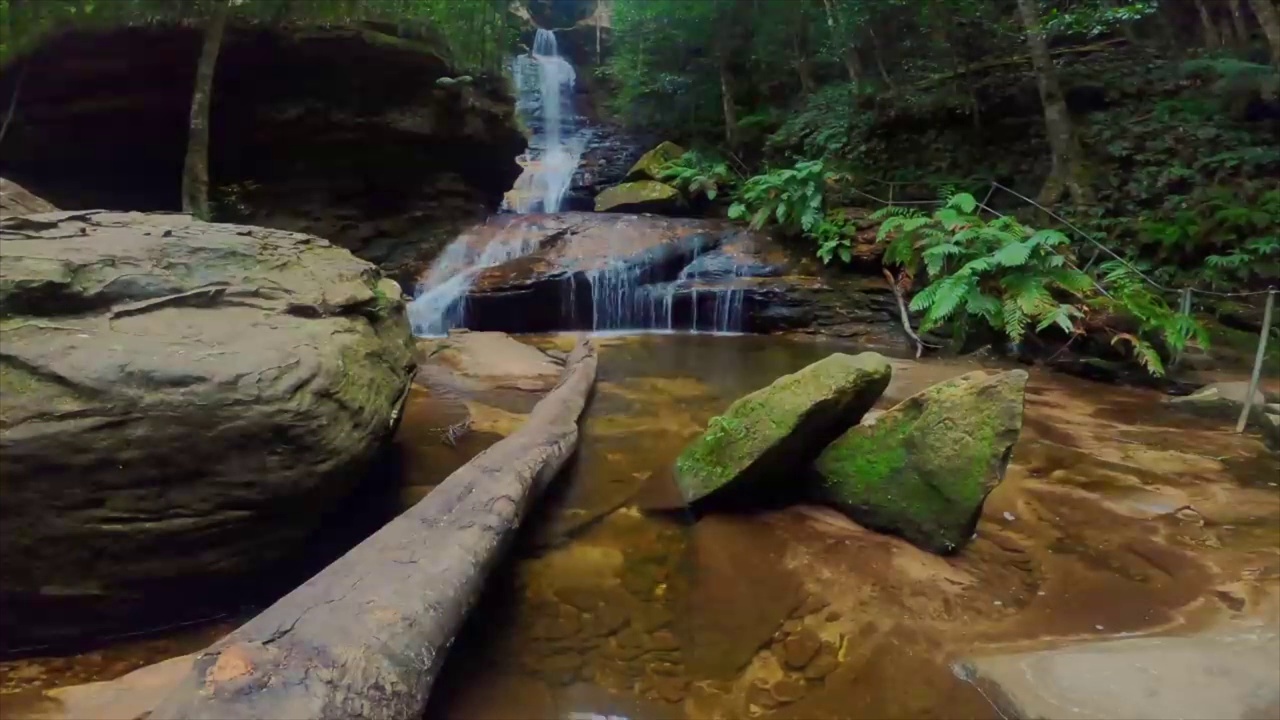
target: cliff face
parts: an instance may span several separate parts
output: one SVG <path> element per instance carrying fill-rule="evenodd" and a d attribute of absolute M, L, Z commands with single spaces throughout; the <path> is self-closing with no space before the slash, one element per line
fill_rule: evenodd
<path fill-rule="evenodd" d="M 407 286 L 457 226 L 495 208 L 520 171 L 514 160 L 526 143 L 515 122 L 514 101 L 502 78 L 461 78 L 432 44 L 396 36 L 393 27 L 366 23 L 338 28 L 229 26 L 216 71 L 211 114 L 211 187 L 217 218 L 306 232 L 325 237 L 380 265 Z M 173 25 L 62 34 L 20 61 L 27 65 L 14 120 L 0 157 L 0 176 L 9 177 L 64 209 L 177 210 L 192 84 L 202 37 L 198 28 Z M 10 97 L 22 71 L 18 62 L 0 71 L 0 97 Z"/>

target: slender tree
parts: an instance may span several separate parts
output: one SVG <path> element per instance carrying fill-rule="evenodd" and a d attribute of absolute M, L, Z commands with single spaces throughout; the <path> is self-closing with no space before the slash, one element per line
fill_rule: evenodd
<path fill-rule="evenodd" d="M 1040 194 L 1040 201 L 1045 204 L 1056 203 L 1065 189 L 1077 204 L 1092 203 L 1093 196 L 1084 173 L 1082 154 L 1061 88 L 1040 20 L 1038 0 L 1017 0 L 1019 12 L 1026 31 L 1027 42 L 1036 76 L 1043 108 L 1047 136 L 1051 152 L 1051 171 Z"/>
<path fill-rule="evenodd" d="M 1270 46 L 1272 64 L 1280 70 L 1280 11 L 1273 0 L 1250 0 L 1250 5 L 1261 26 Z"/>
<path fill-rule="evenodd" d="M 182 209 L 203 220 L 210 220 L 208 159 L 209 151 L 209 119 L 214 75 L 218 56 L 229 12 L 230 0 L 213 0 L 212 8 L 206 25 L 203 45 L 196 71 L 190 114 L 188 142 L 182 178 Z"/>

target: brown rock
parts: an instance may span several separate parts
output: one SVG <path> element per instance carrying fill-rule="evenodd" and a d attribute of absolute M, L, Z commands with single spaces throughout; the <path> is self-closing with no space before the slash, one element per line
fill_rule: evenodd
<path fill-rule="evenodd" d="M 831 610 L 826 614 L 825 619 L 828 622 L 835 622 L 839 620 L 843 617 L 842 613 L 836 610 Z"/>
<path fill-rule="evenodd" d="M 54 212 L 58 210 L 54 205 L 28 191 L 20 185 L 4 178 L 0 178 L 0 216 L 9 217 Z"/>
<path fill-rule="evenodd" d="M 749 686 L 746 693 L 746 701 L 750 704 L 758 706 L 766 710 L 769 710 L 778 707 L 778 702 L 771 693 L 768 685 L 757 682 Z"/>
<path fill-rule="evenodd" d="M 799 620 L 791 619 L 783 623 L 781 627 L 781 632 L 785 635 L 789 635 L 798 631 L 802 628 L 802 624 Z"/>
<path fill-rule="evenodd" d="M 797 609 L 793 616 L 802 618 L 820 611 L 828 606 L 829 602 L 820 596 L 812 594 L 809 594 Z"/>
<path fill-rule="evenodd" d="M 664 630 L 654 633 L 651 637 L 650 647 L 656 651 L 667 651 L 678 650 L 681 646 L 679 639 L 670 631 Z"/>
<path fill-rule="evenodd" d="M 806 689 L 803 683 L 791 679 L 785 678 L 774 683 L 770 687 L 770 694 L 780 703 L 787 703 L 794 702 L 804 697 Z"/>
<path fill-rule="evenodd" d="M 803 675 L 807 680 L 818 680 L 826 677 L 836 670 L 840 663 L 835 648 L 828 644 L 824 644 L 817 656 L 804 668 Z"/>
<path fill-rule="evenodd" d="M 822 645 L 821 640 L 815 632 L 806 628 L 788 637 L 783 644 L 783 659 L 786 665 L 793 669 L 801 669 L 808 665 L 815 657 Z"/>
<path fill-rule="evenodd" d="M 688 685 L 688 681 L 682 678 L 674 676 L 653 676 L 652 682 L 659 697 L 666 702 L 675 703 L 682 702 L 686 695 L 686 689 Z"/>

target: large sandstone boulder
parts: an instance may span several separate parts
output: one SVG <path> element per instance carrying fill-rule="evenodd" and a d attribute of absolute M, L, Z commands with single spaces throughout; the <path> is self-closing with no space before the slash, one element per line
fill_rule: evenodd
<path fill-rule="evenodd" d="M 655 180 L 660 180 L 660 172 L 663 166 L 685 154 L 686 150 L 680 146 L 670 141 L 665 141 L 641 156 L 628 172 L 626 176 L 626 181 Z"/>
<path fill-rule="evenodd" d="M 662 182 L 651 180 L 641 180 L 621 184 L 606 189 L 595 198 L 595 212 L 645 212 L 660 214 L 671 212 L 679 208 L 682 203 L 682 197 L 677 189 Z"/>
<path fill-rule="evenodd" d="M 7 605 L 0 628 L 3 638 L 47 630 L 24 612 L 78 599 L 130 607 L 143 593 L 154 599 L 184 579 L 240 576 L 288 555 L 316 527 L 320 514 L 359 482 L 362 465 L 395 428 L 415 363 L 413 346 L 397 285 L 348 252 L 312 236 L 241 226 L 200 223 L 189 216 L 85 211 L 0 219 L 0 526 L 5 550 L 0 559 L 0 597 Z"/>
<path fill-rule="evenodd" d="M 1016 370 L 994 375 L 975 372 L 935 385 L 849 430 L 823 452 L 816 465 L 824 480 L 819 494 L 857 521 L 872 528 L 894 533 L 929 551 L 944 553 L 959 549 L 971 536 L 985 498 L 1002 479 L 1021 428 L 1027 372 Z"/>
<path fill-rule="evenodd" d="M 783 376 L 766 387 L 738 399 L 722 415 L 712 419 L 703 435 L 687 446 L 676 461 L 675 481 L 687 503 L 697 501 L 732 483 L 784 481 L 796 478 L 795 469 L 807 466 L 829 442 L 860 419 L 878 399 L 890 381 L 891 365 L 878 353 L 862 353 L 856 356 L 836 353 L 793 374 Z"/>

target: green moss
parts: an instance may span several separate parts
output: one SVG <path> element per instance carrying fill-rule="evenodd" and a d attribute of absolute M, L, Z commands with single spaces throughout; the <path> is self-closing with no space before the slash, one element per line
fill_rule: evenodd
<path fill-rule="evenodd" d="M 743 474 L 766 453 L 797 434 L 827 432 L 830 425 L 852 423 L 873 404 L 889 381 L 891 370 L 884 358 L 874 353 L 865 353 L 858 356 L 834 354 L 795 373 L 781 377 L 769 386 L 743 397 L 731 404 L 724 414 L 711 420 L 705 433 L 687 447 L 676 462 L 677 481 L 686 499 L 696 500 L 718 489 Z M 797 451 L 806 452 L 805 437 L 791 443 Z M 812 460 L 811 456 L 785 459 L 802 465 Z"/>
<path fill-rule="evenodd" d="M 927 549 L 944 552 L 965 544 L 971 523 L 991 488 L 997 483 L 1005 453 L 1016 439 L 1021 423 L 1022 394 L 1026 376 L 1013 373 L 991 378 L 971 374 L 934 387 L 902 403 L 871 424 L 852 428 L 828 447 L 816 463 L 825 483 L 823 495 L 856 519 L 874 528 L 892 531 Z"/>

